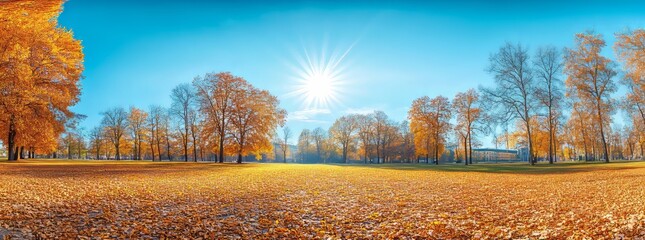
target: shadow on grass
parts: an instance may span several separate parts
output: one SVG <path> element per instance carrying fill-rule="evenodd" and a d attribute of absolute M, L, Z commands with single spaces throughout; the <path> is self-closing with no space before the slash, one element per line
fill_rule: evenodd
<path fill-rule="evenodd" d="M 472 172 L 495 173 L 530 174 L 562 174 L 580 172 L 605 171 L 608 170 L 623 170 L 645 168 L 645 162 L 639 161 L 622 161 L 618 162 L 603 163 L 601 162 L 573 162 L 549 164 L 541 163 L 532 166 L 526 163 L 495 163 L 475 164 L 466 166 L 461 164 L 442 164 L 438 165 L 428 164 L 384 164 L 362 165 L 352 165 L 350 166 L 358 167 L 384 169 L 411 171 L 429 171 L 456 172 Z"/>
<path fill-rule="evenodd" d="M 100 161 L 78 160 L 20 160 L 18 161 L 0 161 L 0 174 L 14 176 L 23 176 L 45 178 L 90 177 L 88 176 L 105 177 L 117 177 L 127 175 L 147 175 L 152 176 L 173 173 L 180 173 L 185 172 L 186 174 L 204 171 L 213 172 L 252 167 L 250 164 L 221 163 L 203 162 L 161 162 L 139 161 Z"/>

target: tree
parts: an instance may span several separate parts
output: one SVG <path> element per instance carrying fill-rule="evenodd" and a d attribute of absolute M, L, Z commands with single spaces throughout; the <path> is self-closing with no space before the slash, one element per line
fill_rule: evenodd
<path fill-rule="evenodd" d="M 80 41 L 74 39 L 71 31 L 59 27 L 57 19 L 61 11 L 63 1 L 4 1 L 0 10 L 0 67 L 0 131 L 4 133 L 0 138 L 6 144 L 9 160 L 18 160 L 20 149 L 37 143 L 42 144 L 51 149 L 59 135 L 63 132 L 65 122 L 75 115 L 69 108 L 77 103 L 80 92 L 79 83 L 83 69 L 83 55 Z"/>
<path fill-rule="evenodd" d="M 163 120 L 166 110 L 159 106 L 151 106 L 149 112 L 147 121 L 148 129 L 150 133 L 150 147 L 152 155 L 152 161 L 156 160 L 155 159 L 155 146 L 157 150 L 157 155 L 160 161 L 162 155 L 161 150 L 162 132 L 163 134 L 162 128 Z"/>
<path fill-rule="evenodd" d="M 558 78 L 562 70 L 563 66 L 560 52 L 554 47 L 547 47 L 545 48 L 539 48 L 534 59 L 534 63 L 535 75 L 538 80 L 536 83 L 536 91 L 535 95 L 542 105 L 547 111 L 548 143 L 549 143 L 548 150 L 549 163 L 553 165 L 556 148 L 556 129 L 557 131 L 556 122 L 561 108 L 559 102 L 563 101 L 562 81 Z"/>
<path fill-rule="evenodd" d="M 382 111 L 375 111 L 372 116 L 374 120 L 373 122 L 374 138 L 375 142 L 376 150 L 377 163 L 380 163 L 385 160 L 381 158 L 383 157 L 384 146 L 386 142 L 388 127 L 388 122 L 389 120 L 387 115 Z"/>
<path fill-rule="evenodd" d="M 487 71 L 494 75 L 496 86 L 493 88 L 481 88 L 481 92 L 486 101 L 492 102 L 491 106 L 497 106 L 493 110 L 495 115 L 508 116 L 513 119 L 520 119 L 525 130 L 529 153 L 528 159 L 531 164 L 535 164 L 530 121 L 534 114 L 535 100 L 535 85 L 530 64 L 530 58 L 527 49 L 519 44 L 514 45 L 507 42 L 497 53 L 491 55 L 489 59 L 490 63 Z"/>
<path fill-rule="evenodd" d="M 322 128 L 318 127 L 312 131 L 312 138 L 314 142 L 316 150 L 317 156 L 317 160 L 318 162 L 323 161 L 323 163 L 326 163 L 327 159 L 322 157 L 323 146 L 326 136 L 325 137 L 325 132 Z"/>
<path fill-rule="evenodd" d="M 592 103 L 595 109 L 595 123 L 597 124 L 600 134 L 605 161 L 609 163 L 609 155 L 605 133 L 611 110 L 611 94 L 616 91 L 616 86 L 612 78 L 618 73 L 614 70 L 615 65 L 611 60 L 600 55 L 600 51 L 605 45 L 602 35 L 591 32 L 576 34 L 575 42 L 577 46 L 573 49 L 566 49 L 565 64 L 565 71 L 567 74 L 566 85 L 571 94 L 575 94 L 581 101 Z"/>
<path fill-rule="evenodd" d="M 147 131 L 146 121 L 148 117 L 148 114 L 142 110 L 135 107 L 131 107 L 128 117 L 128 126 L 132 132 L 132 137 L 134 141 L 134 160 L 142 160 L 142 144 L 145 132 Z"/>
<path fill-rule="evenodd" d="M 340 144 L 342 151 L 342 160 L 344 163 L 348 163 L 348 150 L 351 143 L 355 136 L 355 134 L 358 128 L 356 123 L 357 115 L 353 114 L 343 116 L 337 119 L 334 123 L 329 130 L 331 138 L 337 143 Z"/>
<path fill-rule="evenodd" d="M 645 29 L 640 29 L 616 34 L 617 41 L 615 43 L 614 48 L 619 60 L 625 65 L 628 78 L 632 80 L 636 88 L 640 89 L 639 92 L 645 92 Z"/>
<path fill-rule="evenodd" d="M 480 120 L 481 110 L 478 105 L 479 103 L 479 93 L 473 89 L 469 89 L 468 91 L 461 93 L 457 93 L 453 101 L 452 106 L 453 107 L 457 117 L 456 131 L 461 135 L 464 140 L 464 158 L 466 166 L 470 160 L 472 164 L 472 138 L 476 127 L 475 124 Z"/>
<path fill-rule="evenodd" d="M 90 135 L 90 144 L 95 153 L 95 158 L 96 160 L 100 159 L 101 148 L 103 144 L 103 128 L 100 126 L 96 126 L 91 130 Z"/>
<path fill-rule="evenodd" d="M 116 151 L 116 160 L 120 160 L 121 158 L 120 150 L 123 137 L 128 125 L 127 122 L 128 115 L 125 110 L 121 107 L 116 107 L 103 112 L 102 115 L 103 115 L 102 124 L 105 128 L 109 138 Z"/>
<path fill-rule="evenodd" d="M 279 145 L 282 151 L 283 155 L 283 162 L 286 163 L 286 158 L 289 147 L 288 141 L 291 136 L 291 131 L 289 127 L 284 127 L 282 133 L 283 131 L 283 136 L 282 140 Z"/>
<path fill-rule="evenodd" d="M 410 121 L 410 128 L 413 132 L 415 145 L 420 146 L 425 146 L 425 148 L 416 148 L 418 155 L 426 155 L 427 161 L 431 152 L 434 156 L 435 164 L 439 164 L 440 154 L 445 147 L 446 135 L 450 129 L 450 122 L 451 117 L 450 104 L 448 99 L 442 96 L 438 96 L 432 99 L 426 96 L 414 100 L 408 114 Z"/>
<path fill-rule="evenodd" d="M 362 114 L 356 116 L 356 122 L 358 130 L 357 135 L 360 140 L 362 147 L 364 158 L 364 163 L 372 162 L 372 159 L 370 157 L 370 153 L 372 142 L 374 138 L 374 132 L 375 134 L 374 126 L 375 128 L 374 119 L 371 114 L 366 115 Z"/>
<path fill-rule="evenodd" d="M 311 137 L 311 131 L 308 129 L 303 129 L 300 134 L 298 140 L 298 150 L 300 157 L 300 161 L 303 163 L 307 162 L 307 157 L 310 153 Z"/>
<path fill-rule="evenodd" d="M 191 125 L 191 118 L 193 115 L 193 105 L 195 101 L 195 92 L 189 84 L 180 84 L 173 89 L 171 94 L 172 104 L 170 111 L 173 116 L 177 117 L 181 122 L 183 130 L 180 135 L 181 136 L 182 144 L 184 155 L 184 161 L 188 162 L 188 140 L 189 132 Z"/>
<path fill-rule="evenodd" d="M 243 78 L 235 76 L 228 72 L 222 72 L 220 73 L 211 73 L 207 74 L 203 77 L 196 77 L 193 81 L 193 86 L 195 86 L 198 98 L 199 106 L 200 111 L 205 114 L 207 127 L 215 130 L 214 134 L 218 139 L 217 145 L 218 151 L 218 159 L 220 163 L 224 160 L 224 147 L 227 143 L 227 138 L 231 135 L 229 126 L 234 109 L 232 105 L 234 99 L 240 97 L 239 90 L 248 83 Z"/>
<path fill-rule="evenodd" d="M 237 153 L 237 163 L 242 163 L 242 157 L 251 153 L 255 154 L 257 159 L 263 153 L 272 151 L 271 136 L 275 128 L 284 124 L 286 116 L 286 111 L 278 106 L 279 102 L 277 98 L 265 90 L 259 90 L 244 80 L 243 84 L 239 85 L 239 88 L 235 89 L 231 99 L 231 113 L 230 118 L 231 134 L 235 144 L 231 148 L 233 153 Z"/>

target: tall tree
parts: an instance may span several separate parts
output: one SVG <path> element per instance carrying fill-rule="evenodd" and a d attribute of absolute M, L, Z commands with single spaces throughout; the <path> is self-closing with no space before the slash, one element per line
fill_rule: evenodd
<path fill-rule="evenodd" d="M 600 134 L 605 161 L 609 163 L 609 155 L 605 133 L 608 121 L 610 121 L 611 103 L 611 94 L 616 91 L 616 86 L 613 80 L 617 73 L 614 69 L 616 64 L 609 59 L 600 55 L 601 50 L 605 45 L 602 35 L 591 32 L 577 34 L 575 39 L 576 47 L 573 49 L 566 49 L 565 62 L 565 71 L 567 74 L 566 85 L 569 91 L 577 96 L 581 101 L 593 103 L 595 110 L 595 123 L 597 124 Z"/>
<path fill-rule="evenodd" d="M 476 123 L 480 120 L 481 114 L 481 110 L 479 107 L 479 94 L 475 89 L 470 89 L 465 92 L 457 93 L 452 104 L 457 117 L 457 124 L 456 128 L 457 132 L 461 134 L 464 141 L 464 153 L 465 161 L 472 163 L 472 140 L 474 133 Z"/>
<path fill-rule="evenodd" d="M 98 160 L 100 159 L 101 148 L 103 143 L 103 130 L 101 126 L 97 126 L 92 129 L 90 133 L 90 144 L 95 153 L 95 159 Z"/>
<path fill-rule="evenodd" d="M 184 156 L 184 161 L 188 162 L 188 141 L 189 133 L 191 125 L 191 119 L 193 108 L 195 101 L 195 92 L 192 87 L 188 84 L 180 84 L 173 89 L 171 95 L 172 104 L 171 107 L 170 112 L 181 122 L 182 130 L 180 133 L 182 144 Z"/>
<path fill-rule="evenodd" d="M 288 127 L 284 127 L 282 130 L 282 138 L 279 146 L 282 151 L 283 157 L 283 162 L 286 163 L 287 153 L 289 146 L 288 142 L 290 137 L 291 137 L 291 129 Z"/>
<path fill-rule="evenodd" d="M 232 116 L 233 108 L 232 104 L 234 99 L 239 97 L 240 93 L 239 89 L 248 83 L 242 77 L 235 76 L 228 72 L 222 72 L 220 73 L 211 73 L 207 74 L 203 77 L 197 77 L 193 80 L 193 84 L 196 88 L 200 111 L 206 115 L 205 121 L 208 127 L 215 130 L 214 134 L 217 138 L 218 161 L 223 162 L 225 150 L 224 148 L 227 143 L 228 138 L 231 134 L 229 126 Z"/>
<path fill-rule="evenodd" d="M 374 121 L 372 122 L 374 126 L 373 125 L 374 134 L 375 146 L 377 161 L 378 164 L 385 160 L 383 158 L 384 145 L 385 145 L 388 132 L 388 122 L 389 120 L 387 115 L 382 111 L 376 111 L 372 114 Z"/>
<path fill-rule="evenodd" d="M 102 115 L 103 115 L 102 124 L 105 128 L 111 143 L 114 147 L 116 152 L 116 160 L 121 160 L 121 152 L 120 152 L 122 140 L 128 125 L 127 121 L 128 115 L 126 111 L 121 107 L 116 107 L 103 112 Z"/>
<path fill-rule="evenodd" d="M 51 146 L 63 131 L 65 122 L 74 115 L 69 108 L 77 103 L 80 92 L 79 83 L 83 69 L 83 57 L 81 42 L 75 39 L 71 31 L 58 26 L 57 20 L 62 8 L 63 1 L 5 1 L 0 8 L 0 64 L 0 133 L 0 139 L 6 144 L 9 160 L 17 160 L 19 150 L 38 142 Z"/>
<path fill-rule="evenodd" d="M 536 84 L 536 91 L 535 95 L 547 112 L 548 142 L 549 143 L 548 150 L 549 163 L 553 165 L 556 148 L 556 137 L 557 131 L 556 122 L 561 109 L 561 105 L 560 103 L 563 99 L 564 95 L 562 86 L 564 85 L 559 77 L 563 67 L 562 57 L 559 51 L 554 47 L 547 47 L 543 48 L 539 48 L 533 61 L 534 63 L 535 75 L 537 79 Z"/>
<path fill-rule="evenodd" d="M 372 142 L 374 138 L 374 129 L 375 125 L 374 123 L 374 119 L 371 114 L 363 115 L 365 114 L 361 114 L 356 116 L 356 122 L 358 130 L 357 129 L 357 134 L 362 146 L 363 152 L 364 163 L 372 162 L 372 159 L 370 157 Z"/>
<path fill-rule="evenodd" d="M 348 150 L 352 141 L 355 137 L 355 134 L 358 128 L 356 122 L 357 115 L 351 114 L 350 115 L 346 115 L 339 118 L 335 121 L 329 130 L 331 138 L 337 143 L 340 144 L 342 151 L 342 160 L 344 163 L 348 163 Z"/>
<path fill-rule="evenodd" d="M 272 151 L 271 137 L 274 129 L 279 125 L 283 126 L 286 116 L 286 111 L 278 106 L 279 102 L 277 98 L 265 90 L 260 90 L 245 81 L 235 91 L 234 96 L 231 100 L 231 110 L 230 123 L 233 140 L 235 144 L 231 148 L 231 152 L 237 154 L 237 163 L 242 163 L 242 157 L 251 154 L 255 154 L 257 158 L 263 153 Z"/>
<path fill-rule="evenodd" d="M 298 150 L 300 157 L 300 162 L 304 163 L 308 162 L 308 160 L 307 156 L 310 155 L 311 135 L 312 135 L 310 130 L 308 129 L 303 129 L 300 134 L 298 138 Z"/>
<path fill-rule="evenodd" d="M 441 153 L 445 147 L 446 139 L 446 135 L 450 129 L 450 121 L 452 114 L 450 110 L 450 103 L 448 99 L 442 96 L 438 96 L 432 99 L 426 96 L 414 100 L 408 114 L 410 121 L 410 127 L 414 133 L 415 145 L 422 146 L 426 148 L 416 148 L 419 155 L 426 154 L 427 161 L 431 152 L 434 156 L 435 165 L 439 163 Z"/>
<path fill-rule="evenodd" d="M 492 106 L 496 106 L 496 115 L 506 116 L 507 115 L 512 118 L 521 120 L 526 133 L 528 152 L 528 159 L 531 164 L 535 164 L 530 121 L 534 113 L 534 108 L 536 104 L 535 91 L 535 85 L 530 64 L 530 58 L 527 48 L 519 44 L 506 43 L 497 53 L 491 54 L 489 59 L 490 64 L 487 70 L 494 76 L 496 85 L 494 88 L 481 88 L 481 92 L 483 97 L 486 101 L 490 101 Z"/>
<path fill-rule="evenodd" d="M 614 47 L 619 59 L 626 67 L 628 78 L 632 80 L 635 86 L 641 93 L 645 91 L 645 29 L 641 28 L 635 30 L 616 34 L 616 40 Z"/>
<path fill-rule="evenodd" d="M 317 161 L 320 162 L 326 163 L 327 159 L 322 157 L 323 146 L 326 136 L 325 137 L 325 132 L 322 128 L 318 127 L 312 131 L 312 138 L 315 145 L 317 157 Z"/>
<path fill-rule="evenodd" d="M 128 117 L 128 126 L 132 133 L 132 137 L 134 141 L 134 160 L 142 160 L 142 146 L 144 135 L 147 130 L 146 121 L 148 117 L 147 113 L 140 109 L 135 107 L 131 107 Z"/>

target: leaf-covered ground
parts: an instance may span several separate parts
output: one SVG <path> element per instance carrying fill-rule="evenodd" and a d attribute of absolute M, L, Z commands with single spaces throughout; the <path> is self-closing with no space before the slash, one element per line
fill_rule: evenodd
<path fill-rule="evenodd" d="M 386 165 L 374 167 L 318 165 L 170 163 L 27 161 L 19 163 L 0 163 L 0 236 L 19 238 L 134 238 L 138 239 L 215 238 L 269 239 L 278 238 L 308 239 L 313 238 L 351 239 L 372 238 L 427 239 L 466 238 L 587 238 L 592 239 L 645 236 L 645 163 L 579 164 L 531 167 L 521 165 L 435 166 Z"/>

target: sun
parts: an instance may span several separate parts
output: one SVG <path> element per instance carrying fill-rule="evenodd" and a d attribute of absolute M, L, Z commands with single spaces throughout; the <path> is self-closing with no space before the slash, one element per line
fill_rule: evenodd
<path fill-rule="evenodd" d="M 298 96 L 304 109 L 319 109 L 328 108 L 333 105 L 341 103 L 345 82 L 345 72 L 346 66 L 342 65 L 343 61 L 351 49 L 351 47 L 343 52 L 334 52 L 328 53 L 323 50 L 318 54 L 311 54 L 306 50 L 303 51 L 303 55 L 298 59 L 298 64 L 293 67 L 295 73 L 295 82 L 293 90 L 287 95 Z"/>
<path fill-rule="evenodd" d="M 311 75 L 306 77 L 301 87 L 305 93 L 306 98 L 309 98 L 309 102 L 313 102 L 317 105 L 323 105 L 329 102 L 337 97 L 337 91 L 336 86 L 337 82 L 334 77 L 327 73 L 314 73 Z"/>

